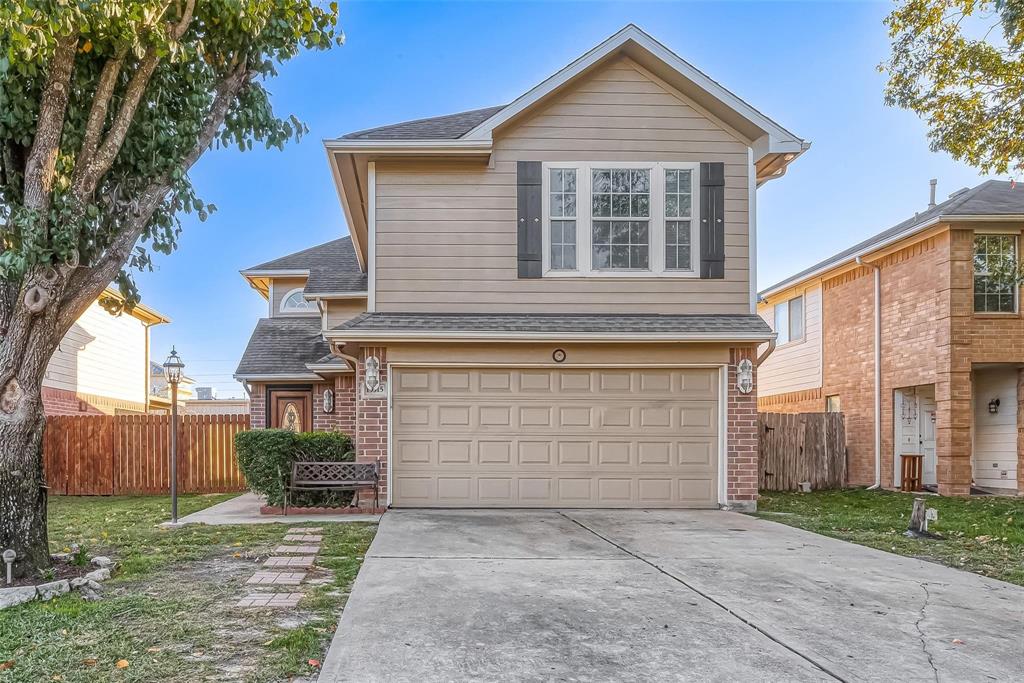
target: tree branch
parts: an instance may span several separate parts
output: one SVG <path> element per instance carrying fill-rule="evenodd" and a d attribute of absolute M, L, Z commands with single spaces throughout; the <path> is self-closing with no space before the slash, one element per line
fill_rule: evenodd
<path fill-rule="evenodd" d="M 149 224 L 155 211 L 170 191 L 173 183 L 171 173 L 166 173 L 154 179 L 140 195 L 136 205 L 135 216 L 128 227 L 115 237 L 99 259 L 91 268 L 80 267 L 73 273 L 66 291 L 68 295 L 61 304 L 60 324 L 70 326 L 90 303 L 95 300 L 122 268 L 134 246 Z M 206 117 L 195 145 L 182 161 L 179 168 L 184 172 L 188 171 L 211 145 L 223 123 L 232 104 L 250 77 L 246 59 L 241 59 L 239 63 L 216 87 L 214 100 Z"/>
<path fill-rule="evenodd" d="M 125 51 L 121 50 L 115 57 L 108 59 L 103 68 L 93 101 L 83 140 L 74 171 L 74 176 L 78 177 L 84 173 L 86 168 L 91 161 L 99 144 L 111 99 L 116 86 L 117 80 L 124 62 Z"/>
<path fill-rule="evenodd" d="M 43 213 L 48 210 L 51 200 L 51 193 L 60 141 L 69 97 L 70 83 L 78 42 L 77 32 L 58 39 L 50 65 L 41 98 L 36 133 L 26 165 L 24 183 L 24 207 Z"/>

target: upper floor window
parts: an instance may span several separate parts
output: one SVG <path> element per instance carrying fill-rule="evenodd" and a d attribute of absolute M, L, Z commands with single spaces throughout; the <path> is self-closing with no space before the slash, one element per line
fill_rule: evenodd
<path fill-rule="evenodd" d="M 974 240 L 974 312 L 1014 313 L 1017 309 L 1017 286 L 1009 276 L 1013 276 L 1017 262 L 1017 238 L 1013 235 L 975 235 Z"/>
<path fill-rule="evenodd" d="M 774 329 L 777 334 L 777 341 L 779 345 L 803 339 L 804 335 L 804 300 L 802 295 L 774 305 Z"/>
<path fill-rule="evenodd" d="M 307 300 L 303 297 L 303 288 L 297 288 L 290 291 L 282 298 L 280 306 L 280 312 L 285 313 L 295 313 L 316 312 L 315 304 Z"/>
<path fill-rule="evenodd" d="M 694 163 L 597 163 L 545 164 L 544 184 L 545 202 L 545 233 L 544 271 L 546 275 L 623 276 L 696 276 L 693 260 L 697 246 L 695 185 L 698 164 Z"/>

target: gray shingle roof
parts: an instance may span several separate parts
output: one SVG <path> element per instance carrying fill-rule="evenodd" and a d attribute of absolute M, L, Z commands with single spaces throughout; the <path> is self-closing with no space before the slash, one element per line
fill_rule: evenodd
<path fill-rule="evenodd" d="M 760 316 L 739 314 L 679 315 L 633 314 L 470 314 L 386 313 L 375 312 L 361 314 L 332 329 L 335 330 L 397 332 L 478 332 L 557 333 L 661 334 L 714 333 L 728 334 L 739 333 L 771 333 L 770 327 Z"/>
<path fill-rule="evenodd" d="M 343 135 L 341 139 L 372 140 L 450 139 L 459 138 L 495 114 L 507 105 L 502 105 L 430 118 L 420 119 L 372 128 Z"/>
<path fill-rule="evenodd" d="M 1024 214 L 1024 188 L 1011 188 L 1011 183 L 1007 181 L 990 180 L 955 195 L 941 203 L 824 260 L 763 290 L 761 293 L 775 289 L 781 285 L 795 284 L 805 277 L 821 269 L 839 264 L 853 256 L 919 225 L 923 227 L 931 220 L 940 216 L 1015 215 Z"/>
<path fill-rule="evenodd" d="M 305 364 L 315 362 L 329 354 L 329 346 L 322 338 L 320 317 L 279 317 L 260 319 L 243 354 L 235 374 L 239 376 L 278 374 L 289 374 L 306 375 L 310 373 Z"/>
<path fill-rule="evenodd" d="M 348 236 L 322 244 L 257 265 L 246 270 L 255 271 L 292 270 L 309 270 L 309 275 L 305 289 L 307 295 L 357 291 L 367 291 L 367 275 L 360 270 L 351 237 Z"/>

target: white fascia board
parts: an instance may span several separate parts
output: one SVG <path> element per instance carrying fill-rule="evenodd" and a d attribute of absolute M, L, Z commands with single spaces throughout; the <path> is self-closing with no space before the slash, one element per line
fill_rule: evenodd
<path fill-rule="evenodd" d="M 322 381 L 321 377 L 313 373 L 306 374 L 300 373 L 270 373 L 268 374 L 233 374 L 234 379 L 240 382 L 261 382 L 284 381 Z"/>
<path fill-rule="evenodd" d="M 365 291 L 350 291 L 346 292 L 334 292 L 324 293 L 304 294 L 304 298 L 312 301 L 321 300 L 344 299 L 356 299 L 367 298 L 369 292 Z"/>
<path fill-rule="evenodd" d="M 272 269 L 260 270 L 245 270 L 239 271 L 242 276 L 247 277 L 269 277 L 273 278 L 290 277 L 308 277 L 311 272 L 307 269 Z"/>
<path fill-rule="evenodd" d="M 327 372 L 334 373 L 349 373 L 353 372 L 352 368 L 346 364 L 306 364 L 306 368 L 315 373 Z"/>
<path fill-rule="evenodd" d="M 327 341 L 404 341 L 429 342 L 433 341 L 530 343 L 541 341 L 564 342 L 623 343 L 649 342 L 654 343 L 697 343 L 766 342 L 776 337 L 775 333 L 736 333 L 732 334 L 712 333 L 644 333 L 611 335 L 603 333 L 544 333 L 470 332 L 388 331 L 327 330 L 323 336 Z"/>
<path fill-rule="evenodd" d="M 435 155 L 440 153 L 447 154 L 490 154 L 492 145 L 490 140 L 443 139 L 377 140 L 362 140 L 335 139 L 322 141 L 328 152 L 337 151 L 366 154 L 426 154 Z"/>
<path fill-rule="evenodd" d="M 463 140 L 490 140 L 494 129 L 527 109 L 627 43 L 632 41 L 677 71 L 687 79 L 729 107 L 767 135 L 769 148 L 776 147 L 778 151 L 804 151 L 806 143 L 797 136 L 773 121 L 634 25 L 630 24 L 481 123 L 463 136 Z"/>
<path fill-rule="evenodd" d="M 1024 214 L 1000 215 L 989 214 L 979 215 L 958 215 L 953 214 L 936 216 L 908 228 L 884 240 L 869 245 L 840 259 L 827 261 L 817 268 L 810 272 L 784 280 L 759 293 L 759 298 L 763 299 L 798 284 L 802 281 L 817 277 L 832 269 L 854 262 L 859 257 L 863 257 L 898 242 L 919 232 L 940 223 L 961 222 L 1003 222 L 1024 221 Z"/>
<path fill-rule="evenodd" d="M 361 269 L 365 270 L 365 264 L 361 252 L 361 246 L 356 232 L 353 228 L 354 224 L 352 216 L 352 212 L 347 198 L 341 176 L 340 168 L 338 166 L 337 157 L 325 143 L 325 151 L 338 197 L 343 210 L 350 236 L 352 240 L 357 261 Z"/>

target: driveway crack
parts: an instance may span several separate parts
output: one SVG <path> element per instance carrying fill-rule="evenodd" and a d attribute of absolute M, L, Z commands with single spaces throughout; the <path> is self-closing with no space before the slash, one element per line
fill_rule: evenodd
<path fill-rule="evenodd" d="M 738 613 L 713 597 L 697 588 L 681 578 L 671 573 L 654 563 L 605 536 L 585 524 L 561 511 L 557 511 L 559 515 L 639 561 L 644 563 L 690 590 L 746 625 L 792 653 L 803 659 L 827 675 L 838 681 L 848 683 L 847 680 L 811 656 L 786 643 L 762 627 Z M 938 680 L 938 675 L 936 670 L 936 680 Z"/>
<path fill-rule="evenodd" d="M 922 650 L 927 658 L 929 664 L 932 669 L 935 681 L 939 683 L 939 672 L 934 662 L 933 657 L 928 648 L 925 635 L 921 625 L 926 617 L 925 613 L 930 601 L 930 592 L 925 581 L 919 584 L 925 594 L 925 599 L 921 607 L 919 617 L 914 624 L 916 630 L 917 630 Z"/>

